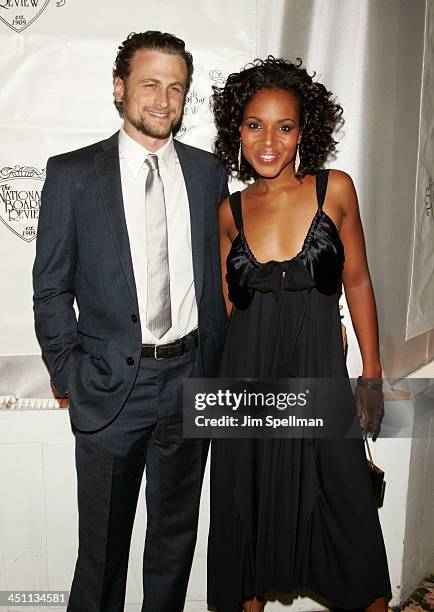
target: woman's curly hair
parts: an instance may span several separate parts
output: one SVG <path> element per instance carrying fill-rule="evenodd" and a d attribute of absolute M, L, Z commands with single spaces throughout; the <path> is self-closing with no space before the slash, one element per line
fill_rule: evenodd
<path fill-rule="evenodd" d="M 279 89 L 289 91 L 298 101 L 300 113 L 300 125 L 302 132 L 299 148 L 300 164 L 296 177 L 300 180 L 307 174 L 316 174 L 329 156 L 333 157 L 337 142 L 333 138 L 333 134 L 338 125 L 343 123 L 342 115 L 343 109 L 332 97 L 332 93 L 322 84 L 314 81 L 302 66 L 302 60 L 297 58 L 298 64 L 269 55 L 265 60 L 256 59 L 238 73 L 233 73 L 228 76 L 226 83 L 223 87 L 214 86 L 211 101 L 217 129 L 217 135 L 214 147 L 216 154 L 222 159 L 231 174 L 238 170 L 238 154 L 240 142 L 239 128 L 242 122 L 244 110 L 247 104 L 260 89 Z M 243 181 L 248 181 L 258 175 L 243 156 L 238 176 Z"/>

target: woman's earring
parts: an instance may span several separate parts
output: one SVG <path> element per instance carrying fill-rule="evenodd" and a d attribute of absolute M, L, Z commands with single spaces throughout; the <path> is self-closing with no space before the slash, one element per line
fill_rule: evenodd
<path fill-rule="evenodd" d="M 238 173 L 240 173 L 241 167 L 242 154 L 242 150 L 241 139 L 240 140 L 238 154 Z"/>
<path fill-rule="evenodd" d="M 296 152 L 294 168 L 295 173 L 297 173 L 300 166 L 300 155 L 299 151 L 300 145 L 298 142 Z"/>

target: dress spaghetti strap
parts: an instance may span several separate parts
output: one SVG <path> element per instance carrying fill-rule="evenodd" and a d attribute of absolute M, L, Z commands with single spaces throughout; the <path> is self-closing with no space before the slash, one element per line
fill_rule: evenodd
<path fill-rule="evenodd" d="M 235 225 L 238 231 L 241 231 L 243 228 L 242 214 L 241 205 L 241 192 L 237 191 L 229 196 L 229 201 Z"/>
<path fill-rule="evenodd" d="M 323 205 L 326 193 L 329 173 L 329 169 L 322 169 L 316 176 L 316 188 L 318 207 L 321 211 Z"/>

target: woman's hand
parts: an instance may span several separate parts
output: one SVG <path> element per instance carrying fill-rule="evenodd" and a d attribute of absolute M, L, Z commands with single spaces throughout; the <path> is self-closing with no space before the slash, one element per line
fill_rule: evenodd
<path fill-rule="evenodd" d="M 381 423 L 384 416 L 384 398 L 382 388 L 382 383 L 381 379 L 366 379 L 359 376 L 354 394 L 356 406 L 358 416 L 364 437 L 371 432 L 373 441 L 377 438 L 381 428 Z"/>

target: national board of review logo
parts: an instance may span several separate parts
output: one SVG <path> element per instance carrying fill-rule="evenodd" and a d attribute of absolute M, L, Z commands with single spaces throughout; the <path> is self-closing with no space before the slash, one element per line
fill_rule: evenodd
<path fill-rule="evenodd" d="M 31 25 L 41 14 L 50 2 L 50 0 L 0 0 L 0 20 L 17 33 L 21 32 Z M 56 4 L 58 7 L 64 5 L 67 0 L 57 0 Z"/>
<path fill-rule="evenodd" d="M 0 221 L 17 236 L 27 242 L 32 242 L 36 237 L 40 206 L 42 185 L 45 179 L 45 170 L 39 170 L 33 167 L 17 165 L 13 167 L 5 167 L 0 170 Z"/>

